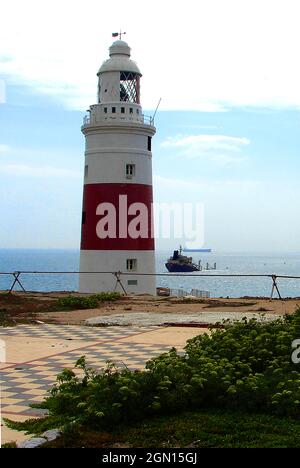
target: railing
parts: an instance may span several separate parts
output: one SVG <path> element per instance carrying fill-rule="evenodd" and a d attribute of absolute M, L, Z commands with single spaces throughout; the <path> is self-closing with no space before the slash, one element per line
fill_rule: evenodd
<path fill-rule="evenodd" d="M 87 125 L 91 123 L 91 119 L 90 114 L 86 115 L 85 115 L 83 119 L 83 125 Z"/>
<path fill-rule="evenodd" d="M 106 275 L 111 275 L 116 279 L 115 288 L 116 291 L 118 284 L 126 295 L 127 293 L 122 282 L 122 277 L 132 276 L 136 277 L 143 276 L 167 277 L 171 278 L 178 277 L 193 277 L 199 279 L 203 277 L 210 278 L 253 278 L 269 278 L 272 282 L 272 288 L 270 298 L 272 300 L 276 291 L 280 300 L 282 297 L 278 285 L 278 279 L 300 279 L 300 276 L 281 275 L 271 274 L 209 274 L 203 273 L 197 274 L 157 273 L 153 274 L 149 273 L 125 273 L 120 271 L 116 272 L 107 271 L 97 272 L 73 272 L 69 271 L 65 272 L 53 271 L 16 271 L 14 272 L 0 272 L 0 275 L 4 276 L 4 275 L 12 277 L 12 284 L 9 290 L 10 294 L 18 284 L 25 293 L 26 291 L 20 280 L 21 275 L 73 275 L 77 274 L 84 275 L 88 274 L 91 275 L 97 274 Z"/>
<path fill-rule="evenodd" d="M 151 116 L 147 116 L 143 114 L 144 122 L 144 123 L 149 125 L 154 126 L 154 118 Z"/>
<path fill-rule="evenodd" d="M 101 120 L 99 120 L 99 122 L 109 120 L 114 120 L 118 119 L 125 120 L 129 122 L 133 121 L 136 122 L 141 122 L 141 120 L 144 124 L 154 126 L 154 118 L 151 116 L 147 116 L 143 114 L 143 115 L 138 118 L 136 117 L 134 118 L 129 115 L 119 114 L 112 114 L 110 115 L 106 114 L 102 116 L 101 115 Z M 90 113 L 89 113 L 83 117 L 83 126 L 88 125 L 89 125 L 94 122 L 97 124 L 98 120 L 92 121 Z"/>

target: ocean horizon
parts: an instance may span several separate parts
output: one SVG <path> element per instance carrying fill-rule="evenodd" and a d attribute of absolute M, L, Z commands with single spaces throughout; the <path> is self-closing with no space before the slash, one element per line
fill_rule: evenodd
<path fill-rule="evenodd" d="M 203 266 L 217 264 L 217 269 L 203 272 L 212 276 L 216 274 L 255 274 L 300 276 L 300 252 L 281 253 L 267 252 L 223 252 L 201 253 L 194 252 L 186 255 L 192 256 L 196 263 L 201 260 Z M 212 297 L 271 296 L 272 282 L 271 278 L 241 277 L 201 277 L 201 273 L 196 273 L 195 278 L 184 275 L 178 277 L 168 273 L 165 267 L 166 260 L 172 254 L 172 250 L 156 250 L 156 273 L 168 275 L 157 277 L 157 286 L 183 290 L 189 292 L 193 289 L 208 291 Z M 0 250 L 0 273 L 11 273 L 16 271 L 67 272 L 78 272 L 80 251 L 76 249 L 42 249 L 6 248 Z M 21 275 L 21 283 L 27 291 L 78 291 L 78 274 L 58 274 L 25 274 Z M 278 279 L 278 285 L 282 297 L 300 297 L 300 279 Z M 10 288 L 13 278 L 9 276 L 0 275 L 0 290 L 6 290 Z M 19 286 L 14 290 L 20 290 Z"/>

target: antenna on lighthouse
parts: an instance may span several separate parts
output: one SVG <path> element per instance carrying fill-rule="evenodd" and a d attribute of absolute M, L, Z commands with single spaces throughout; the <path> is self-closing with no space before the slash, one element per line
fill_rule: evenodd
<path fill-rule="evenodd" d="M 159 107 L 162 100 L 162 98 L 160 98 L 154 113 L 153 118 L 152 116 L 152 121 L 154 121 L 155 117 Z"/>

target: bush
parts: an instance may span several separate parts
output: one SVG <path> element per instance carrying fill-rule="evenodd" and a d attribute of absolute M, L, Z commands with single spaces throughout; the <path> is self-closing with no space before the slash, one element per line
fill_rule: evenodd
<path fill-rule="evenodd" d="M 79 378 L 70 370 L 65 370 L 58 376 L 56 385 L 51 389 L 50 394 L 39 407 L 47 409 L 56 426 L 59 417 L 63 424 L 77 424 L 91 428 L 108 428 L 120 423 L 126 423 L 143 419 L 156 414 L 176 414 L 181 411 L 205 408 L 219 408 L 281 415 L 300 418 L 300 366 L 291 362 L 292 342 L 300 336 L 300 310 L 293 316 L 267 323 L 259 323 L 255 320 L 238 322 L 233 324 L 225 323 L 225 329 L 213 331 L 211 335 L 201 335 L 189 341 L 186 346 L 184 355 L 179 355 L 175 349 L 149 361 L 144 371 L 119 370 L 111 363 L 100 373 L 88 368 L 84 356 L 75 365 L 83 371 L 83 377 Z"/>
<path fill-rule="evenodd" d="M 106 293 L 102 293 L 85 297 L 73 296 L 69 296 L 61 298 L 57 301 L 57 305 L 58 309 L 63 310 L 90 309 L 97 308 L 101 302 L 110 302 L 119 300 L 122 296 L 118 293 L 114 292 L 108 292 Z"/>
<path fill-rule="evenodd" d="M 95 297 L 98 301 L 99 302 L 110 302 L 119 300 L 121 298 L 121 294 L 117 292 L 103 292 L 92 296 Z"/>

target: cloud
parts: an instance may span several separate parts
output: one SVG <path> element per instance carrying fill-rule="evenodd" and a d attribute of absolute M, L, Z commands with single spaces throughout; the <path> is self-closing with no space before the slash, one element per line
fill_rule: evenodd
<path fill-rule="evenodd" d="M 197 191 L 201 190 L 205 192 L 205 193 L 210 192 L 215 193 L 216 189 L 220 190 L 221 193 L 225 189 L 231 188 L 235 190 L 244 189 L 246 192 L 252 189 L 256 189 L 258 187 L 263 185 L 262 181 L 258 180 L 247 180 L 249 179 L 241 180 L 233 180 L 229 179 L 225 180 L 219 180 L 217 179 L 208 181 L 199 179 L 200 180 L 192 180 L 176 178 L 171 178 L 162 176 L 155 174 L 154 177 L 154 188 L 158 190 L 162 190 L 162 193 L 169 193 L 170 189 L 184 196 L 187 190 L 192 191 Z"/>
<path fill-rule="evenodd" d="M 251 200 L 262 188 L 265 188 L 265 183 L 259 180 L 249 179 L 235 179 L 220 180 L 216 179 L 208 180 L 200 178 L 196 179 L 177 178 L 162 176 L 155 174 L 153 178 L 154 196 L 155 201 L 160 202 L 167 202 L 171 203 L 176 202 L 186 202 L 193 203 L 198 202 L 210 205 L 223 206 L 227 208 L 234 204 L 243 199 Z"/>
<path fill-rule="evenodd" d="M 179 150 L 179 154 L 195 159 L 198 158 L 206 158 L 218 164 L 223 165 L 240 162 L 245 160 L 245 157 L 239 154 L 242 150 L 242 149 L 250 144 L 250 139 L 243 137 L 235 137 L 223 135 L 203 135 L 188 135 L 190 136 L 179 135 L 168 138 L 160 145 L 165 148 L 174 148 Z"/>
<path fill-rule="evenodd" d="M 49 166 L 39 167 L 30 166 L 26 165 L 12 164 L 7 164 L 5 165 L 0 165 L 0 174 L 11 176 L 22 177 L 47 178 L 81 178 L 82 174 L 78 171 L 73 171 L 73 170 L 57 168 Z"/>
<path fill-rule="evenodd" d="M 153 1 L 147 12 L 147 22 L 140 21 L 141 1 L 132 0 L 129 8 L 124 10 L 124 1 L 118 0 L 104 5 L 97 0 L 86 0 L 84 9 L 81 2 L 74 0 L 46 0 L 42 2 L 35 0 L 11 0 L 2 6 L 1 13 L 3 18 L 0 34 L 0 56 L 10 58 L 0 62 L 0 71 L 9 81 L 13 80 L 31 87 L 37 92 L 52 94 L 66 106 L 83 110 L 95 101 L 97 82 L 96 73 L 103 60 L 107 57 L 115 24 L 121 24 L 128 33 L 126 38 L 131 46 L 133 59 L 137 61 L 143 73 L 142 90 L 142 102 L 145 109 L 154 109 L 158 100 L 162 96 L 161 109 L 174 110 L 201 110 L 207 112 L 218 112 L 231 107 L 249 106 L 275 108 L 300 108 L 300 61 L 296 60 L 300 38 L 299 18 L 300 5 L 298 0 L 212 0 L 208 1 L 190 0 L 187 5 L 179 0 Z M 172 12 L 172 32 L 169 27 L 170 12 Z M 113 25 L 109 18 L 114 18 Z"/>
<path fill-rule="evenodd" d="M 0 144 L 0 155 L 2 154 L 6 155 L 6 154 L 10 153 L 11 149 L 12 148 L 8 145 L 4 144 Z"/>
<path fill-rule="evenodd" d="M 243 146 L 250 144 L 250 140 L 246 138 L 234 137 L 222 135 L 197 135 L 185 136 L 177 135 L 179 136 L 169 138 L 164 142 L 162 144 L 163 147 L 182 147 L 188 151 L 198 149 L 205 151 L 217 150 L 240 151 Z"/>

